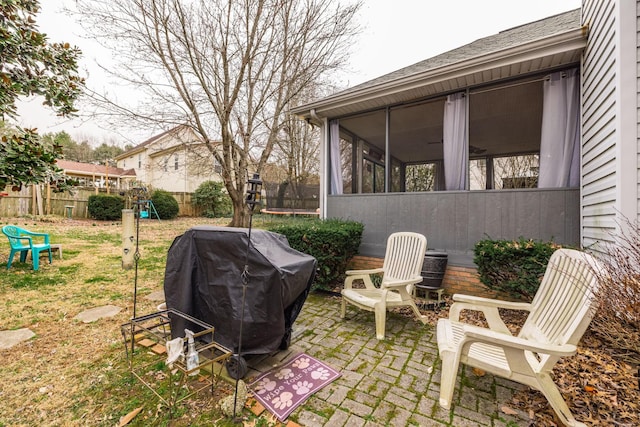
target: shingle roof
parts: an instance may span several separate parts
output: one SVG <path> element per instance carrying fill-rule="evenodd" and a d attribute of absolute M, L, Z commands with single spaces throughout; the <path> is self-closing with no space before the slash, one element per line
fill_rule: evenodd
<path fill-rule="evenodd" d="M 117 156 L 116 155 L 116 160 L 128 157 L 132 153 L 138 152 L 147 146 L 157 141 L 167 135 L 178 131 L 182 128 L 187 127 L 186 125 L 179 125 L 174 127 L 159 134 L 153 136 L 139 144 Z"/>
<path fill-rule="evenodd" d="M 135 176 L 135 170 L 131 169 L 127 170 L 115 167 L 107 167 L 103 165 L 99 165 L 88 163 L 77 162 L 73 161 L 59 159 L 55 162 L 57 166 L 67 172 L 73 172 L 84 175 L 101 175 L 124 176 Z"/>
<path fill-rule="evenodd" d="M 490 53 L 499 51 L 528 42 L 550 36 L 554 34 L 581 27 L 581 8 L 570 11 L 525 24 L 502 31 L 497 34 L 482 38 L 468 44 L 416 63 L 352 87 L 338 93 L 345 94 L 416 74 L 448 65 L 464 61 Z"/>

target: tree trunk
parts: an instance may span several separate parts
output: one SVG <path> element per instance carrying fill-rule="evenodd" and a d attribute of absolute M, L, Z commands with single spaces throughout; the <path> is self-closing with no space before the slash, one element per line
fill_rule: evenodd
<path fill-rule="evenodd" d="M 240 227 L 247 228 L 249 225 L 249 216 L 243 199 L 238 200 L 240 201 L 233 200 L 233 214 L 232 221 L 230 224 L 231 227 Z"/>

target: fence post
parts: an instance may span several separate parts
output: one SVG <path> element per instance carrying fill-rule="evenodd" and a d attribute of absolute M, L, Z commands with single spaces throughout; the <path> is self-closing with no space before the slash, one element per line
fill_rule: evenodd
<path fill-rule="evenodd" d="M 123 248 L 122 257 L 122 267 L 124 270 L 133 268 L 134 264 L 134 249 L 135 239 L 134 230 L 135 228 L 134 213 L 132 209 L 122 209 L 122 244 Z"/>

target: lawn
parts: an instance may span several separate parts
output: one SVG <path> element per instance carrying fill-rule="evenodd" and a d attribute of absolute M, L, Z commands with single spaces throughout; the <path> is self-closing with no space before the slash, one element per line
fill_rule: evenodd
<path fill-rule="evenodd" d="M 10 270 L 4 271 L 8 255 L 8 241 L 0 251 L 0 263 L 3 267 L 0 288 L 2 307 L 0 311 L 0 330 L 29 328 L 37 335 L 32 339 L 3 352 L 0 367 L 0 426 L 71 425 L 113 426 L 124 415 L 146 402 L 154 402 L 152 409 L 147 404 L 143 413 L 139 414 L 131 425 L 162 425 L 167 423 L 166 408 L 156 406 L 157 399 L 128 375 L 123 340 L 119 328 L 133 316 L 134 270 L 121 269 L 121 225 L 117 222 L 64 220 L 52 218 L 50 223 L 27 219 L 3 218 L 0 225 L 14 224 L 30 230 L 50 233 L 52 243 L 62 243 L 64 259 L 60 260 L 55 252 L 51 266 L 43 256 L 39 272 L 34 272 L 29 261 L 25 264 L 15 261 Z M 216 226 L 214 219 L 180 219 L 172 221 L 142 220 L 139 231 L 138 315 L 154 312 L 158 303 L 144 298 L 153 291 L 162 291 L 166 254 L 174 238 L 192 226 L 205 223 Z M 114 305 L 124 309 L 117 315 L 88 325 L 73 318 L 86 309 L 104 305 Z M 190 421 L 197 424 L 209 422 L 217 416 L 210 399 L 194 399 L 189 404 L 198 407 L 196 418 Z M 184 413 L 189 405 L 182 405 Z"/>

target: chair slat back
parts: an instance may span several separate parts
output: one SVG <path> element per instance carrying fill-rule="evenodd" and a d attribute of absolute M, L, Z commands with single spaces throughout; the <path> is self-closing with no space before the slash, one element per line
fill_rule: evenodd
<path fill-rule="evenodd" d="M 420 275 L 422 265 L 427 245 L 427 240 L 425 236 L 421 234 L 412 232 L 398 232 L 390 235 L 387 241 L 385 257 L 383 263 L 384 273 L 383 282 L 388 281 L 393 279 L 406 280 Z"/>
<path fill-rule="evenodd" d="M 10 243 L 11 247 L 19 247 L 23 245 L 19 238 L 21 234 L 21 228 L 11 225 L 7 225 L 2 227 L 2 231 L 7 237 Z"/>
<path fill-rule="evenodd" d="M 598 277 L 602 271 L 596 260 L 589 254 L 575 250 L 565 249 L 558 249 L 551 257 L 540 286 L 532 302 L 532 309 L 519 335 L 524 338 L 557 345 L 570 344 L 577 344 L 587 328 L 594 314 L 595 295 L 598 284 Z"/>

